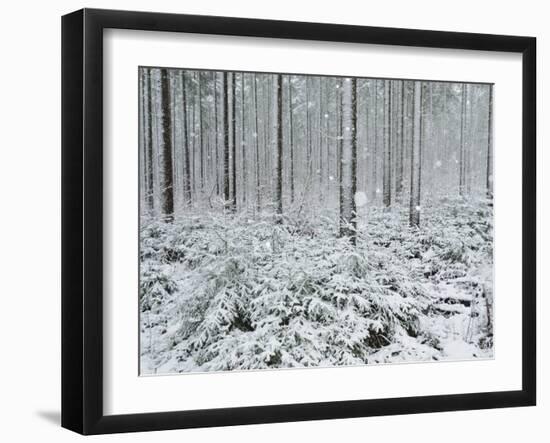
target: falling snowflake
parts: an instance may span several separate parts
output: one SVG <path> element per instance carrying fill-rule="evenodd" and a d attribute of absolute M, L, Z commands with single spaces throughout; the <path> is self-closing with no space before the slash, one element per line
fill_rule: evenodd
<path fill-rule="evenodd" d="M 422 206 L 418 205 L 416 206 L 415 207 L 416 211 L 420 212 L 421 211 L 421 207 Z"/>
<path fill-rule="evenodd" d="M 345 127 L 346 132 L 347 131 L 350 131 L 351 128 L 349 127 Z"/>
<path fill-rule="evenodd" d="M 358 191 L 360 192 L 356 192 L 354 197 L 356 206 L 358 207 L 362 207 L 366 205 L 367 203 L 367 197 L 365 193 L 366 192 Z"/>
<path fill-rule="evenodd" d="M 377 195 L 378 194 L 382 191 L 378 188 L 376 190 Z"/>
<path fill-rule="evenodd" d="M 252 134 L 253 138 L 257 138 L 258 134 L 255 132 Z"/>
<path fill-rule="evenodd" d="M 438 168 L 442 166 L 442 162 L 439 160 L 438 159 L 435 163 L 435 168 Z"/>
<path fill-rule="evenodd" d="M 325 119 L 328 119 L 329 115 L 330 114 L 325 113 L 324 116 Z"/>
<path fill-rule="evenodd" d="M 334 178 L 331 174 L 329 177 L 330 182 L 331 181 L 335 180 L 334 179 Z"/>

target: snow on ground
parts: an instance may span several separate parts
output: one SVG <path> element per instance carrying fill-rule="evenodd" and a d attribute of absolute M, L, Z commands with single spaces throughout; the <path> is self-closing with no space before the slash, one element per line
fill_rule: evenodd
<path fill-rule="evenodd" d="M 493 357 L 492 319 L 492 209 L 483 200 L 468 202 L 457 198 L 423 204 L 421 228 L 409 229 L 407 209 L 370 208 L 360 213 L 357 245 L 337 236 L 336 215 L 330 211 L 286 217 L 282 224 L 273 223 L 273 215 L 231 214 L 227 212 L 198 210 L 180 216 L 171 224 L 143 219 L 141 228 L 140 317 L 140 358 L 142 374 L 347 365 L 485 358 Z M 366 203 L 366 196 L 360 195 L 355 199 Z"/>

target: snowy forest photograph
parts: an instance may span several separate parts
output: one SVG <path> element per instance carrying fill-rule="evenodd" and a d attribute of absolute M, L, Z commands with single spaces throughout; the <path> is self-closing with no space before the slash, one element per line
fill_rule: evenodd
<path fill-rule="evenodd" d="M 486 359 L 494 356 L 493 231 L 493 88 L 491 84 L 166 68 L 141 66 L 138 71 L 140 220 L 139 225 L 139 356 L 140 376 L 198 372 L 301 368 Z"/>

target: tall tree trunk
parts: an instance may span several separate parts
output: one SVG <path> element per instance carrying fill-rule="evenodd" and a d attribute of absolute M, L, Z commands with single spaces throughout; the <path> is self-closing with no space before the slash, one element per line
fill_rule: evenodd
<path fill-rule="evenodd" d="M 330 175 L 330 158 L 329 135 L 329 105 L 330 101 L 328 91 L 329 87 L 325 78 L 325 113 L 324 118 L 325 130 L 325 172 L 326 176 L 325 181 L 325 187 L 324 191 L 328 197 L 330 194 L 330 184 L 331 180 Z"/>
<path fill-rule="evenodd" d="M 364 80 L 363 87 L 365 90 L 365 104 L 364 108 L 365 116 L 364 138 L 365 150 L 364 160 L 365 160 L 364 168 L 365 174 L 363 187 L 364 191 L 367 196 L 370 188 L 371 187 L 369 170 L 372 158 L 372 147 L 370 118 L 371 98 L 372 88 L 370 80 Z"/>
<path fill-rule="evenodd" d="M 288 87 L 289 93 L 288 95 L 289 99 L 288 103 L 289 109 L 289 140 L 290 162 L 290 196 L 291 204 L 294 203 L 294 191 L 295 193 L 294 185 L 295 187 L 294 180 L 294 137 L 293 114 L 293 96 L 291 76 L 288 76 Z"/>
<path fill-rule="evenodd" d="M 391 177 L 392 161 L 391 151 L 392 147 L 391 134 L 392 133 L 391 128 L 392 121 L 391 116 L 392 109 L 391 98 L 391 86 L 392 84 L 390 80 L 385 80 L 384 85 L 384 144 L 383 167 L 383 204 L 387 207 L 391 206 L 391 184 L 392 180 Z"/>
<path fill-rule="evenodd" d="M 152 115 L 153 111 L 152 106 L 152 89 L 151 70 L 146 67 L 147 93 L 146 113 L 147 117 L 146 122 L 146 141 L 147 163 L 146 169 L 147 173 L 147 199 L 146 199 L 148 207 L 151 212 L 154 210 L 154 186 L 153 163 L 153 130 Z"/>
<path fill-rule="evenodd" d="M 312 162 L 312 156 L 311 137 L 309 107 L 309 86 L 308 88 L 309 81 L 309 77 L 306 77 L 305 81 L 306 109 L 306 135 L 307 153 L 306 162 L 308 166 L 308 173 L 310 177 L 313 171 Z"/>
<path fill-rule="evenodd" d="M 351 206 L 351 217 L 352 215 L 351 223 L 353 231 L 352 234 L 352 244 L 355 245 L 357 241 L 357 212 L 356 201 L 357 187 L 358 165 L 357 157 L 358 143 L 358 127 L 357 123 L 358 119 L 357 79 L 352 77 L 351 84 L 351 125 L 350 130 L 352 139 L 351 140 L 351 169 L 352 177 L 350 194 Z"/>
<path fill-rule="evenodd" d="M 492 145 L 493 129 L 493 110 L 492 112 L 493 104 L 493 85 L 489 85 L 488 117 L 487 130 L 487 147 L 486 188 L 487 198 L 492 199 L 493 197 L 493 149 Z"/>
<path fill-rule="evenodd" d="M 186 78 L 185 71 L 181 71 L 182 97 L 182 112 L 183 134 L 184 160 L 183 189 L 185 204 L 191 204 L 191 175 L 190 158 L 189 139 L 188 128 L 187 105 Z"/>
<path fill-rule="evenodd" d="M 174 72 L 173 75 L 170 75 L 170 92 L 171 90 L 170 104 L 172 128 L 172 159 L 174 198 L 174 203 L 175 207 L 177 206 L 176 202 L 176 198 L 178 186 L 178 180 L 179 172 L 177 167 L 178 163 L 178 153 L 176 149 L 177 137 L 176 127 L 177 127 L 176 103 L 177 93 L 177 83 L 176 72 Z"/>
<path fill-rule="evenodd" d="M 242 169 L 242 192 L 243 206 L 246 207 L 247 199 L 247 157 L 246 153 L 245 132 L 245 92 L 244 94 L 245 86 L 245 74 L 241 72 L 241 132 L 241 145 L 242 151 L 241 155 Z"/>
<path fill-rule="evenodd" d="M 344 196 L 342 186 L 343 158 L 342 151 L 343 147 L 343 83 L 342 79 L 337 79 L 337 95 L 336 99 L 337 103 L 337 175 L 338 191 L 340 215 L 340 223 L 341 225 L 344 203 Z M 342 234 L 341 229 L 340 232 Z"/>
<path fill-rule="evenodd" d="M 271 134 L 270 135 L 271 129 L 270 125 L 271 119 L 272 91 L 270 87 L 270 75 L 265 79 L 263 91 L 264 93 L 265 115 L 264 113 L 265 118 L 263 119 L 264 125 L 264 171 L 266 175 L 265 188 L 270 200 L 271 198 L 272 184 L 271 182 L 272 174 L 269 173 L 270 169 L 271 149 L 270 150 Z"/>
<path fill-rule="evenodd" d="M 466 174 L 466 191 L 467 195 L 471 195 L 474 176 L 474 172 L 472 168 L 473 159 L 472 158 L 474 151 L 473 147 L 474 145 L 474 129 L 476 122 L 473 117 L 474 102 L 475 98 L 472 93 L 472 89 L 469 85 L 468 90 L 468 109 L 467 116 L 468 128 L 466 148 L 466 162 L 465 166 Z"/>
<path fill-rule="evenodd" d="M 224 154 L 223 173 L 223 179 L 224 199 L 226 207 L 231 205 L 230 173 L 229 166 L 230 155 L 229 154 L 230 147 L 229 146 L 229 119 L 228 78 L 227 80 L 228 72 L 223 72 L 223 92 L 222 90 L 223 97 L 223 150 Z"/>
<path fill-rule="evenodd" d="M 450 156 L 448 142 L 449 136 L 448 107 L 448 86 L 444 83 L 443 92 L 443 123 L 444 127 L 443 131 L 443 135 L 442 152 L 443 150 L 442 159 L 442 176 L 446 178 L 449 176 L 451 170 L 449 167 L 449 160 Z M 450 189 L 447 186 L 445 190 L 446 192 Z"/>
<path fill-rule="evenodd" d="M 425 184 L 428 189 L 433 189 L 433 177 L 434 153 L 433 116 L 434 118 L 433 107 L 433 82 L 428 82 L 425 86 L 426 102 L 428 109 L 424 116 L 424 132 L 423 138 L 425 146 L 426 159 L 425 166 L 427 166 L 429 173 L 425 175 Z"/>
<path fill-rule="evenodd" d="M 403 185 L 404 160 L 405 142 L 405 136 L 404 132 L 405 124 L 405 82 L 404 79 L 401 83 L 401 102 L 400 106 L 399 139 L 399 146 L 397 171 L 396 184 L 396 197 L 400 203 L 402 201 Z"/>
<path fill-rule="evenodd" d="M 373 130 L 374 134 L 374 142 L 373 165 L 373 199 L 376 199 L 378 191 L 378 179 L 377 175 L 378 165 L 378 107 L 379 109 L 378 100 L 378 80 L 374 80 L 374 92 L 375 96 L 374 101 L 374 126 Z"/>
<path fill-rule="evenodd" d="M 319 77 L 318 82 L 318 114 L 317 125 L 318 123 L 317 132 L 317 151 L 318 159 L 317 160 L 318 168 L 315 169 L 318 171 L 318 195 L 320 195 L 322 202 L 324 195 L 322 191 L 323 187 L 323 170 L 322 153 L 323 149 L 322 142 L 322 110 L 323 106 L 322 93 L 321 77 Z"/>
<path fill-rule="evenodd" d="M 460 142 L 459 174 L 459 192 L 460 196 L 465 196 L 466 187 L 465 189 L 466 182 L 466 169 L 465 165 L 466 161 L 466 122 L 467 94 L 468 84 L 462 84 L 461 111 L 461 119 Z"/>
<path fill-rule="evenodd" d="M 163 174 L 162 197 L 162 210 L 165 220 L 171 222 L 173 219 L 174 211 L 173 188 L 172 137 L 172 124 L 170 104 L 170 81 L 168 69 L 161 69 L 161 88 L 162 110 L 162 132 L 163 154 Z"/>
<path fill-rule="evenodd" d="M 219 172 L 218 157 L 219 147 L 218 124 L 218 110 L 217 87 L 217 79 L 218 77 L 216 72 L 213 72 L 213 79 L 214 101 L 214 121 L 215 133 L 214 156 L 215 182 L 216 195 L 219 195 L 220 191 L 219 186 Z"/>
<path fill-rule="evenodd" d="M 282 107 L 282 78 L 281 74 L 277 74 L 275 84 L 276 103 L 275 105 L 276 109 L 275 122 L 276 129 L 275 140 L 276 138 L 275 147 L 275 151 L 277 156 L 276 163 L 276 174 L 275 197 L 277 220 L 278 223 L 282 223 L 283 207 L 283 195 L 282 191 L 283 183 L 282 171 L 283 167 L 283 130 Z"/>
<path fill-rule="evenodd" d="M 146 123 L 147 116 L 146 115 L 146 73 L 144 68 L 139 70 L 138 78 L 139 98 L 139 159 L 139 175 L 140 179 L 139 182 L 140 208 L 144 203 L 147 204 L 148 177 L 146 173 L 147 168 Z"/>
<path fill-rule="evenodd" d="M 232 129 L 231 127 L 232 135 L 232 144 L 231 161 L 232 165 L 231 196 L 231 200 L 230 207 L 232 211 L 236 211 L 236 151 L 237 153 L 236 146 L 236 92 L 235 73 L 231 73 L 231 111 Z"/>
<path fill-rule="evenodd" d="M 259 213 L 261 209 L 261 193 L 260 170 L 260 161 L 259 138 L 258 106 L 257 87 L 257 81 L 256 74 L 253 74 L 253 86 L 254 104 L 255 126 L 255 146 L 256 184 L 256 209 Z"/>
<path fill-rule="evenodd" d="M 198 94 L 198 103 L 199 133 L 199 156 L 200 162 L 199 166 L 200 170 L 199 172 L 200 182 L 200 189 L 202 193 L 204 190 L 204 154 L 204 143 L 203 141 L 204 137 L 203 120 L 202 97 L 201 72 L 197 72 Z"/>
<path fill-rule="evenodd" d="M 346 78 L 343 84 L 342 110 L 343 112 L 343 132 L 342 155 L 340 160 L 341 166 L 340 193 L 341 197 L 340 218 L 340 235 L 345 236 L 350 238 L 352 243 L 356 244 L 356 212 L 355 195 L 357 188 L 357 113 L 356 82 L 356 78 Z"/>
<path fill-rule="evenodd" d="M 421 81 L 414 81 L 413 109 L 413 147 L 411 155 L 411 180 L 409 214 L 409 222 L 411 226 L 416 227 L 420 226 L 421 196 L 421 174 L 422 152 L 422 133 L 423 127 L 422 104 L 422 90 L 423 86 Z"/>
<path fill-rule="evenodd" d="M 192 196 L 197 197 L 197 189 L 196 170 L 197 148 L 197 138 L 196 115 L 196 96 L 193 90 L 190 91 L 192 98 L 192 110 L 191 123 L 192 147 L 191 151 L 192 155 L 191 160 L 191 178 L 192 192 Z M 193 80 L 195 77 L 193 75 Z"/>

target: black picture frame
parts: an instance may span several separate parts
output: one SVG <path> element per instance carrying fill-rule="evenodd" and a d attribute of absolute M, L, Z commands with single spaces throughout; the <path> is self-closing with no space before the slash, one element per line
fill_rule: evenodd
<path fill-rule="evenodd" d="M 62 20 L 62 426 L 82 434 L 96 434 L 295 421 L 526 406 L 536 404 L 536 38 L 525 37 L 356 26 L 141 12 L 83 9 L 64 16 Z M 103 300 L 102 296 L 103 270 L 103 146 L 103 30 L 108 28 L 324 41 L 521 53 L 523 66 L 522 131 L 522 187 L 522 389 L 514 391 L 493 392 L 297 404 L 290 404 L 122 415 L 103 415 Z"/>

